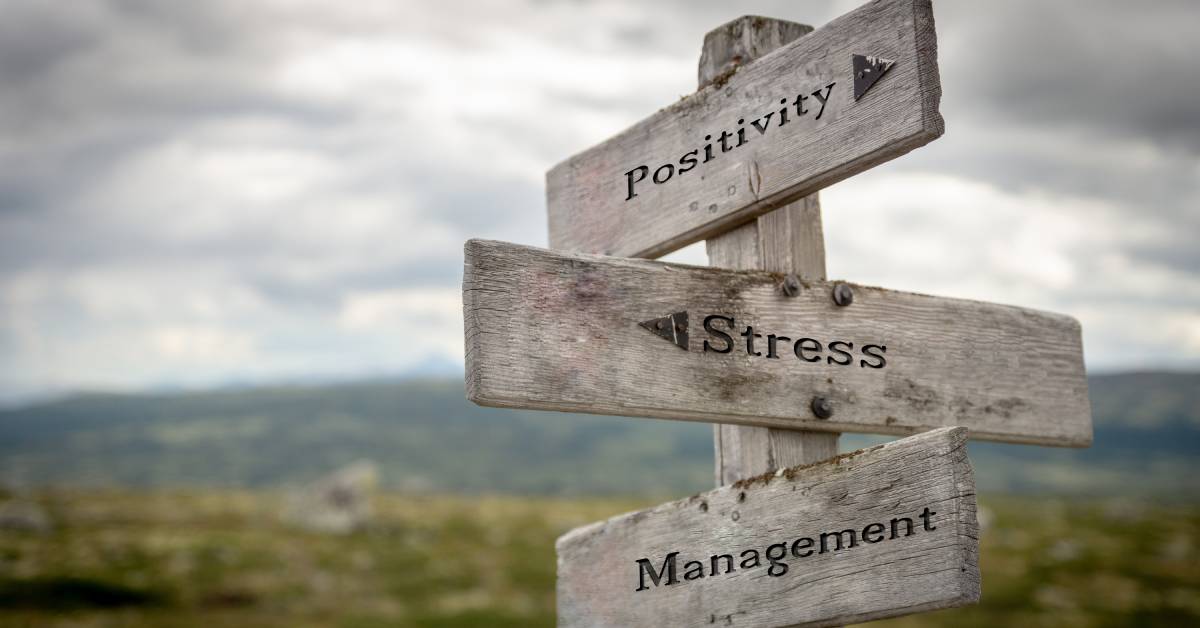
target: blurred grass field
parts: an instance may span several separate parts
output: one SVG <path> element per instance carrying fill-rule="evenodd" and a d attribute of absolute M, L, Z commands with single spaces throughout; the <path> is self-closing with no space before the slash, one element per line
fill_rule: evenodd
<path fill-rule="evenodd" d="M 378 495 L 371 525 L 344 537 L 297 530 L 279 519 L 284 497 L 274 492 L 211 491 L 56 491 L 29 496 L 50 515 L 50 531 L 0 530 L 0 626 L 345 626 L 553 626 L 554 618 L 555 538 L 569 528 L 659 501 Z M 1200 506 L 1158 505 L 1128 500 L 1063 501 L 1047 498 L 983 497 L 980 501 L 984 530 L 982 536 L 983 601 L 981 605 L 878 622 L 878 626 L 1200 626 Z"/>

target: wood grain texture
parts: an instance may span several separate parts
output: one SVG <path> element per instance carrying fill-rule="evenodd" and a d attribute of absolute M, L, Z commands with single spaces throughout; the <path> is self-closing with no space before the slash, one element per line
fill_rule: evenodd
<path fill-rule="evenodd" d="M 757 269 L 794 274 L 805 280 L 825 280 L 825 258 L 820 203 L 814 194 L 763 215 L 749 223 L 706 242 L 710 266 L 731 269 Z M 834 456 L 838 449 L 838 433 L 773 428 L 725 423 L 713 425 L 715 458 L 714 471 L 718 486 L 780 468 L 819 461 Z"/>
<path fill-rule="evenodd" d="M 1068 446 L 1088 446 L 1092 435 L 1079 325 L 1072 317 L 1008 306 L 854 286 L 854 304 L 844 308 L 832 304 L 830 282 L 811 282 L 794 298 L 781 293 L 782 274 L 761 271 L 734 271 L 641 260 L 563 253 L 493 241 L 471 240 L 465 246 L 464 290 L 467 396 L 480 405 L 706 421 L 825 431 L 906 434 L 949 425 L 969 426 L 973 437 L 1011 442 Z M 781 346 L 778 359 L 749 356 L 737 331 L 749 324 L 759 333 L 814 338 L 827 345 L 835 340 L 886 345 L 886 367 L 864 368 L 857 353 L 849 366 L 803 361 Z M 689 347 L 686 351 L 638 326 L 640 322 L 688 310 L 692 323 Z M 705 339 L 720 342 L 702 329 L 702 319 L 714 313 L 735 318 L 730 353 L 703 352 Z M 826 421 L 814 417 L 809 403 L 816 394 L 832 401 L 834 415 Z"/>
<path fill-rule="evenodd" d="M 556 166 L 546 175 L 551 248 L 622 256 L 655 257 L 716 234 L 935 139 L 943 133 L 933 17 L 929 0 L 875 0 L 752 62 L 648 118 L 615 137 Z M 706 144 L 704 136 L 738 128 L 737 119 L 753 120 L 780 108 L 779 100 L 809 93 L 836 82 L 819 121 L 812 112 L 761 134 L 748 129 L 748 142 L 708 161 L 657 186 L 648 177 L 628 201 L 625 172 L 644 164 L 652 170 Z M 876 55 L 898 61 L 861 101 L 852 98 L 852 54 Z"/>
<path fill-rule="evenodd" d="M 771 52 L 813 31 L 813 27 L 803 24 L 759 16 L 749 15 L 737 18 L 718 27 L 706 34 L 698 67 L 698 90 L 714 82 L 730 75 L 742 66 Z"/>
<path fill-rule="evenodd" d="M 831 626 L 975 603 L 980 595 L 975 487 L 965 445 L 965 428 L 943 428 L 805 467 L 796 467 L 574 530 L 558 539 L 558 622 L 564 627 L 705 626 Z M 744 550 L 764 548 L 786 542 L 786 572 L 768 575 L 767 565 L 739 564 L 731 574 L 724 559 L 711 560 L 714 555 L 731 554 L 741 561 Z M 666 573 L 658 586 L 643 576 L 638 560 L 647 558 L 653 570 L 660 570 L 670 552 L 677 552 L 677 582 L 670 584 Z M 853 547 L 847 534 L 841 551 L 828 536 L 824 554 L 820 551 L 819 534 L 855 530 L 856 542 Z M 702 562 L 706 577 L 684 580 L 685 563 L 694 560 Z M 813 540 L 811 556 L 792 554 L 792 543 L 805 537 Z M 912 519 L 913 534 L 902 520 L 892 535 L 892 519 Z M 928 527 L 919 516 L 928 507 Z M 797 554 L 804 554 L 809 546 L 801 541 Z"/>
<path fill-rule="evenodd" d="M 706 244 L 711 267 L 760 269 L 794 274 L 805 279 L 825 280 L 825 256 L 820 205 L 817 192 L 771 211 L 744 225 L 709 239 Z M 781 468 L 828 459 L 837 453 L 838 433 L 820 432 L 717 423 L 713 425 L 714 443 L 714 475 L 719 486 Z M 718 27 L 706 35 L 699 66 L 699 84 L 701 88 L 736 67 L 754 60 L 812 31 L 811 26 L 757 16 L 744 16 Z"/>

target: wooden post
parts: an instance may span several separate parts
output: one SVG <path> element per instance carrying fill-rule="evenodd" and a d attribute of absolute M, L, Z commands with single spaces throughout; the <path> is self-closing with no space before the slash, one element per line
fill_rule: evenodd
<path fill-rule="evenodd" d="M 819 199 L 816 193 L 774 210 L 738 228 L 706 241 L 710 265 L 732 269 L 758 269 L 795 274 L 803 280 L 822 280 L 826 278 L 825 256 Z M 837 454 L 838 434 L 719 424 L 714 424 L 715 475 L 717 487 L 781 468 L 821 461 Z M 737 67 L 811 32 L 812 26 L 757 16 L 743 16 L 713 30 L 706 35 L 699 65 L 699 87 L 729 75 Z"/>

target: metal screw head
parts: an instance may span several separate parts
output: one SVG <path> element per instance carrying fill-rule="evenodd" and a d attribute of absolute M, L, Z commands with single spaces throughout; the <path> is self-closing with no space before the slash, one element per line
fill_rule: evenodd
<path fill-rule="evenodd" d="M 839 282 L 834 285 L 832 291 L 832 297 L 835 304 L 842 307 L 850 305 L 853 301 L 853 292 L 850 286 L 847 284 Z"/>
<path fill-rule="evenodd" d="M 811 404 L 811 409 L 814 415 L 820 419 L 827 419 L 831 417 L 833 413 L 833 407 L 831 402 L 826 398 L 817 396 L 813 398 Z"/>
<path fill-rule="evenodd" d="M 787 274 L 784 279 L 781 288 L 784 294 L 789 297 L 794 297 L 798 295 L 802 289 L 802 285 L 798 277 L 793 274 Z"/>

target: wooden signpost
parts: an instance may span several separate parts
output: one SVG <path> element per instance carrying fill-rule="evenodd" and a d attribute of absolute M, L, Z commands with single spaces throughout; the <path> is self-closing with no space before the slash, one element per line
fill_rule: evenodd
<path fill-rule="evenodd" d="M 979 598 L 974 483 L 964 445 L 967 437 L 1041 445 L 1088 446 L 1093 438 L 1079 326 L 1071 317 L 1001 305 L 905 293 L 827 280 L 818 189 L 923 145 L 942 134 L 935 34 L 930 0 L 874 0 L 820 29 L 748 15 L 708 33 L 700 63 L 700 89 L 617 136 L 553 168 L 547 178 L 551 250 L 478 240 L 467 242 L 463 284 L 468 396 L 480 405 L 713 421 L 718 486 L 715 491 L 571 531 L 558 541 L 558 622 L 564 626 L 831 626 L 972 603 Z M 840 431 L 917 435 L 864 451 L 834 457 Z M 612 257 L 655 257 L 706 237 L 711 268 Z"/>

